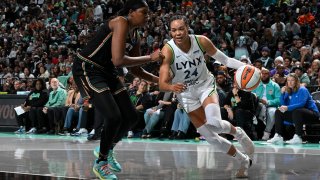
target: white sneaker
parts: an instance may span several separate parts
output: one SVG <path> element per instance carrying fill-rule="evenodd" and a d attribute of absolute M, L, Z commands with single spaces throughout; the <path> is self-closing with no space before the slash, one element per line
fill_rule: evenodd
<path fill-rule="evenodd" d="M 250 156 L 246 155 L 246 159 L 243 161 L 242 161 L 239 169 L 236 173 L 236 175 L 235 173 L 236 178 L 248 178 L 248 170 L 251 166 L 252 164 L 252 160 L 248 157 Z"/>
<path fill-rule="evenodd" d="M 266 141 L 269 143 L 278 144 L 283 144 L 284 140 L 283 142 L 283 137 L 276 133 L 275 133 L 274 137 L 271 139 Z"/>
<path fill-rule="evenodd" d="M 254 148 L 254 143 L 252 141 L 247 135 L 244 130 L 243 131 L 240 127 L 236 127 L 236 129 L 237 131 L 235 136 L 238 141 L 244 150 L 246 154 L 250 157 L 252 157 L 254 153 L 255 147 Z"/>
<path fill-rule="evenodd" d="M 296 133 L 291 140 L 285 141 L 286 143 L 291 144 L 302 144 L 302 140 L 301 137 L 299 137 Z"/>
<path fill-rule="evenodd" d="M 25 133 L 27 134 L 35 134 L 37 130 L 35 127 L 33 127 L 27 132 Z"/>
<path fill-rule="evenodd" d="M 127 136 L 128 138 L 132 138 L 133 136 L 134 135 L 132 131 L 128 131 L 128 135 Z"/>
<path fill-rule="evenodd" d="M 83 128 L 80 128 L 77 132 L 69 134 L 72 136 L 84 136 L 88 134 L 88 133 L 87 129 Z"/>
<path fill-rule="evenodd" d="M 269 140 L 270 137 L 270 133 L 265 131 L 264 132 L 264 136 L 263 134 L 262 140 L 266 141 Z"/>
<path fill-rule="evenodd" d="M 92 135 L 95 134 L 95 129 L 92 129 L 90 133 L 88 134 Z"/>
<path fill-rule="evenodd" d="M 89 133 L 88 132 L 86 128 L 79 128 L 81 129 L 77 132 L 82 135 Z"/>

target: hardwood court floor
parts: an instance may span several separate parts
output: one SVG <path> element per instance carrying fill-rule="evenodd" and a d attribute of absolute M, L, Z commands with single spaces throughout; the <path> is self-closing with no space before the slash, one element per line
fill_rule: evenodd
<path fill-rule="evenodd" d="M 210 145 L 205 141 L 197 142 L 193 140 L 176 141 L 152 139 L 148 140 L 136 139 L 125 139 L 116 146 L 117 158 L 124 170 L 116 175 L 122 180 L 129 179 L 162 180 L 187 180 L 220 179 L 235 179 L 234 175 L 239 165 L 237 161 L 227 156 Z M 33 135 L 16 135 L 12 133 L 0 133 L 0 179 L 93 179 L 97 179 L 92 172 L 92 167 L 94 158 L 92 149 L 100 143 L 98 141 L 92 142 L 87 141 L 85 137 L 80 138 L 67 136 Z M 314 180 L 320 180 L 320 144 L 286 145 L 273 145 L 260 141 L 255 141 L 256 151 L 254 158 L 254 163 L 249 172 L 250 179 L 275 180 L 298 179 L 305 180 L 309 179 Z M 235 146 L 241 148 L 237 142 L 233 142 Z"/>

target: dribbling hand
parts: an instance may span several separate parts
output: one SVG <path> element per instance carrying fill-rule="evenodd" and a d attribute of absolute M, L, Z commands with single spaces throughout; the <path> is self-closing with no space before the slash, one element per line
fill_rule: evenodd
<path fill-rule="evenodd" d="M 172 91 L 176 93 L 182 93 L 184 91 L 186 91 L 184 90 L 188 87 L 184 84 L 182 83 L 175 83 L 177 84 L 173 84 L 172 87 Z"/>

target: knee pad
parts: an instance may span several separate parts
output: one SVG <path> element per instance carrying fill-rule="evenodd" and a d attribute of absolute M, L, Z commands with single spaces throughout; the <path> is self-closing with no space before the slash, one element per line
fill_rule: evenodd
<path fill-rule="evenodd" d="M 203 125 L 197 129 L 199 133 L 205 137 L 207 142 L 212 145 L 213 145 L 223 152 L 227 153 L 232 145 L 230 141 L 229 141 L 224 138 L 223 138 L 216 133 L 208 129 L 206 125 Z"/>
<path fill-rule="evenodd" d="M 221 118 L 220 106 L 217 104 L 210 103 L 212 104 L 208 104 L 205 108 L 205 114 L 207 121 L 206 126 L 208 126 L 208 128 L 219 134 L 222 133 L 227 133 L 229 134 L 231 130 L 231 124 L 227 121 L 221 119 Z"/>

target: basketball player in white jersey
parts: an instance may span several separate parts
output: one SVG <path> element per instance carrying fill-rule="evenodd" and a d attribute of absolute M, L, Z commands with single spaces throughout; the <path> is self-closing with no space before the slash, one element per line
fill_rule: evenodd
<path fill-rule="evenodd" d="M 183 106 L 185 110 L 188 114 L 193 124 L 197 129 L 199 133 L 205 137 L 208 142 L 229 155 L 234 157 L 242 164 L 236 174 L 236 177 L 248 177 L 248 169 L 252 163 L 251 158 L 254 152 L 254 144 L 241 128 L 233 126 L 227 121 L 221 119 L 220 109 L 214 76 L 207 69 L 204 56 L 208 55 L 219 61 L 228 67 L 237 69 L 245 64 L 235 59 L 228 57 L 215 47 L 211 41 L 204 36 L 196 35 L 189 35 L 187 22 L 185 17 L 179 15 L 173 17 L 170 22 L 170 28 L 172 39 L 162 48 L 162 53 L 165 57 L 160 68 L 159 86 L 162 91 L 172 91 L 176 93 L 179 101 Z M 217 134 L 225 133 L 234 135 L 240 143 L 246 154 L 244 154 L 235 148 L 235 146 L 229 141 Z"/>

